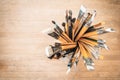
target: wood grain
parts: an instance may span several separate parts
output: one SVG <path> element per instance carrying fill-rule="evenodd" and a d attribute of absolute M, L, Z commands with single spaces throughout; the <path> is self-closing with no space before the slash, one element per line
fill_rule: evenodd
<path fill-rule="evenodd" d="M 0 0 L 0 80 L 54 80 L 120 80 L 120 41 L 119 43 L 120 37 L 120 0 L 91 0 L 93 1 L 87 0 L 49 0 L 51 1 L 45 0 Z M 86 6 L 88 10 L 94 10 L 94 8 L 97 12 L 97 15 L 93 23 L 93 24 L 97 23 L 101 21 L 105 21 L 107 23 L 102 27 L 107 27 L 105 28 L 111 27 L 115 29 L 117 31 L 114 33 L 106 34 L 100 37 L 106 39 L 107 41 L 108 46 L 110 46 L 110 51 L 103 50 L 103 49 L 100 51 L 103 56 L 104 54 L 104 60 L 95 60 L 95 70 L 93 71 L 87 71 L 84 65 L 82 59 L 76 69 L 73 67 L 71 71 L 68 75 L 66 75 L 67 65 L 68 60 L 50 60 L 46 57 L 45 52 L 45 47 L 49 45 L 49 44 L 53 44 L 55 40 L 47 35 L 42 33 L 42 31 L 49 28 L 53 28 L 54 25 L 51 22 L 51 20 L 55 20 L 60 26 L 63 21 L 65 21 L 65 10 L 70 8 L 73 12 L 73 14 L 76 18 L 80 7 L 80 5 L 82 5 Z"/>

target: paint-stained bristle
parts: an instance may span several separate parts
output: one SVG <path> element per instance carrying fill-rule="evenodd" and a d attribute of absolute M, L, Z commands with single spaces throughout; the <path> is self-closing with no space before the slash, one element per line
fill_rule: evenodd
<path fill-rule="evenodd" d="M 46 52 L 46 56 L 49 57 L 51 57 L 53 54 L 53 50 L 51 46 L 47 46 L 49 47 L 46 47 L 45 52 Z"/>
<path fill-rule="evenodd" d="M 86 12 L 86 8 L 82 5 L 81 4 L 80 10 L 85 13 Z"/>

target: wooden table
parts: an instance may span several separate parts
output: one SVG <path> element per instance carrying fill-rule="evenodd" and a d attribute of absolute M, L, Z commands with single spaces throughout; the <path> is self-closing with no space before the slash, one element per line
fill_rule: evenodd
<path fill-rule="evenodd" d="M 120 0 L 66 0 L 14 0 L 0 0 L 0 80 L 120 80 Z M 88 10 L 94 10 L 94 8 L 97 12 L 97 15 L 95 19 L 93 24 L 94 24 L 101 21 L 105 21 L 107 23 L 103 26 L 107 28 L 110 27 L 115 28 L 116 32 L 114 33 L 106 34 L 100 37 L 107 40 L 107 43 L 110 48 L 110 52 L 103 49 L 100 51 L 103 56 L 104 54 L 104 60 L 95 60 L 95 70 L 90 72 L 91 71 L 87 71 L 84 65 L 82 59 L 76 69 L 73 67 L 71 72 L 67 75 L 66 76 L 67 64 L 67 60 L 50 60 L 46 57 L 45 52 L 45 47 L 49 45 L 50 44 L 54 43 L 55 40 L 47 35 L 42 33 L 42 31 L 49 28 L 53 28 L 54 25 L 51 22 L 51 20 L 55 20 L 60 26 L 63 21 L 65 21 L 65 10 L 70 8 L 73 12 L 73 16 L 77 17 L 79 10 L 81 4 L 82 6 L 82 4 L 87 7 Z"/>

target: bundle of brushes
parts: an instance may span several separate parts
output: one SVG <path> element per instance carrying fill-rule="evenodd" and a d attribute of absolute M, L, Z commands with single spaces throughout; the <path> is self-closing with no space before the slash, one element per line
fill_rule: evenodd
<path fill-rule="evenodd" d="M 99 54 L 99 48 L 104 48 L 108 50 L 109 49 L 106 44 L 106 41 L 99 38 L 99 35 L 107 33 L 114 32 L 114 30 L 110 28 L 106 29 L 103 28 L 105 27 L 99 27 L 105 23 L 103 22 L 101 22 L 94 25 L 91 25 L 96 15 L 96 11 L 95 10 L 91 12 L 86 11 L 86 9 L 83 5 L 82 7 L 81 5 L 79 13 L 77 18 L 73 18 L 72 15 L 72 11 L 70 10 L 66 10 L 66 14 L 65 19 L 67 21 L 62 23 L 63 29 L 57 25 L 55 21 L 52 21 L 52 23 L 56 26 L 53 29 L 53 31 L 46 33 L 50 36 L 60 41 L 55 43 L 54 45 L 50 45 L 47 47 L 46 48 L 46 54 L 48 58 L 53 59 L 58 59 L 63 57 L 64 58 L 69 56 L 69 61 L 67 67 L 68 65 L 68 71 L 66 72 L 69 72 L 74 63 L 75 67 L 78 63 L 80 59 L 80 56 L 83 60 L 85 65 L 88 70 L 94 70 L 94 63 L 92 57 L 96 59 L 101 59 L 104 57 Z"/>

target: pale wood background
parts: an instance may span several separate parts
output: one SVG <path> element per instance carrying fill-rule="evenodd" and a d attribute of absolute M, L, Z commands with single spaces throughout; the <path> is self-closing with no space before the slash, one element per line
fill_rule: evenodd
<path fill-rule="evenodd" d="M 120 80 L 120 0 L 0 0 L 0 80 Z M 111 27 L 115 29 L 117 31 L 114 33 L 106 34 L 100 37 L 107 39 L 107 43 L 110 47 L 110 51 L 107 51 L 102 49 L 101 52 L 104 56 L 104 60 L 100 60 L 96 61 L 95 59 L 95 70 L 91 72 L 86 70 L 82 60 L 80 62 L 76 69 L 72 67 L 72 71 L 67 75 L 66 76 L 67 65 L 67 61 L 61 60 L 49 60 L 45 55 L 45 47 L 50 44 L 52 44 L 55 40 L 48 36 L 42 33 L 42 31 L 48 28 L 53 28 L 53 26 L 51 22 L 51 20 L 55 20 L 57 21 L 59 25 L 64 21 L 65 14 L 65 10 L 68 9 L 74 10 L 73 11 L 74 16 L 77 16 L 81 3 L 85 6 L 90 10 L 94 9 L 97 11 L 97 15 L 94 21 L 94 23 L 101 22 L 99 21 L 104 21 L 106 22 L 105 27 Z"/>

